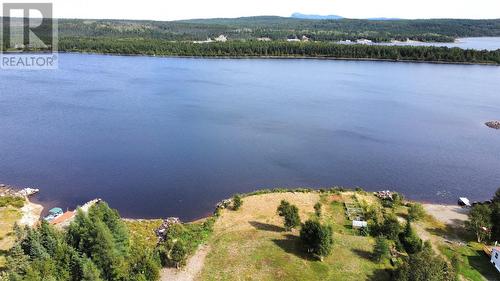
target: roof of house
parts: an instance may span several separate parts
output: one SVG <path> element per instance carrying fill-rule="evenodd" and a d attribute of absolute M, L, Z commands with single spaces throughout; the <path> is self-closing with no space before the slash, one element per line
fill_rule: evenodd
<path fill-rule="evenodd" d="M 55 207 L 51 209 L 50 208 L 49 213 L 62 213 L 63 211 L 62 209 L 58 207 Z"/>
<path fill-rule="evenodd" d="M 66 212 L 60 216 L 51 221 L 49 222 L 54 225 L 62 223 L 74 217 L 75 213 L 74 211 L 68 211 Z"/>
<path fill-rule="evenodd" d="M 464 197 L 460 197 L 459 200 L 465 204 L 468 205 L 470 205 L 470 203 L 469 199 Z"/>

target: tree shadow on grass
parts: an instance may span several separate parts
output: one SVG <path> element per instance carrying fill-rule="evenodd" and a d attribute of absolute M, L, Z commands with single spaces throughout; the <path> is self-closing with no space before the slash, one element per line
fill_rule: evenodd
<path fill-rule="evenodd" d="M 442 237 L 446 239 L 458 239 L 466 241 L 473 240 L 475 239 L 474 235 L 465 229 L 465 228 L 462 221 L 454 219 L 453 221 L 452 219 L 452 224 L 446 224 L 444 228 L 426 228 L 427 231 L 432 234 L 438 236 Z"/>
<path fill-rule="evenodd" d="M 372 274 L 367 277 L 367 280 L 372 281 L 383 281 L 392 280 L 392 271 L 388 269 L 376 269 Z"/>
<path fill-rule="evenodd" d="M 249 224 L 253 226 L 255 228 L 259 230 L 277 232 L 282 232 L 286 230 L 282 227 L 270 224 L 254 221 L 250 221 Z"/>
<path fill-rule="evenodd" d="M 499 273 L 495 271 L 493 266 L 490 262 L 490 260 L 483 251 L 477 250 L 476 255 L 470 256 L 467 257 L 469 265 L 480 273 L 489 280 L 500 280 L 500 273 Z"/>
<path fill-rule="evenodd" d="M 371 260 L 372 254 L 371 252 L 360 249 L 352 249 L 352 252 L 356 254 L 358 256 L 365 259 L 370 260 Z"/>
<path fill-rule="evenodd" d="M 290 234 L 286 234 L 288 235 L 285 235 L 285 239 L 276 239 L 272 240 L 274 243 L 287 253 L 292 254 L 300 258 L 305 260 L 314 261 L 315 259 L 310 255 L 306 252 L 301 242 L 299 237 Z"/>

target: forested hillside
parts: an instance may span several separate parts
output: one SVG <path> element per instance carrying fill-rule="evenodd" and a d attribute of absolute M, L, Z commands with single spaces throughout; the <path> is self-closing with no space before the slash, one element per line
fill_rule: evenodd
<path fill-rule="evenodd" d="M 86 20 L 64 19 L 59 20 L 60 37 L 134 37 L 180 41 L 185 40 L 204 40 L 208 37 L 214 37 L 224 34 L 231 40 L 251 39 L 267 37 L 273 40 L 283 40 L 290 38 L 305 36 L 315 41 L 324 41 L 353 40 L 363 38 L 378 42 L 388 41 L 392 39 L 401 40 L 407 40 L 450 42 L 456 37 L 485 36 L 500 36 L 500 19 L 492 20 L 433 19 L 429 20 L 361 20 L 351 19 L 329 20 L 316 20 L 267 16 L 230 19 L 200 19 L 164 22 L 149 21 L 111 20 Z"/>

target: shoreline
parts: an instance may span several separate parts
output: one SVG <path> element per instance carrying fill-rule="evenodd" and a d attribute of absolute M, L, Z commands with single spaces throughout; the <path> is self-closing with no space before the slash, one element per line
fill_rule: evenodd
<path fill-rule="evenodd" d="M 337 57 L 315 56 L 193 56 L 171 55 L 158 55 L 138 54 L 116 53 L 93 52 L 71 51 L 58 51 L 58 54 L 72 54 L 95 55 L 111 56 L 134 57 L 180 58 L 191 59 L 230 59 L 237 60 L 250 59 L 277 60 L 281 59 L 286 60 L 310 60 L 353 61 L 382 62 L 405 63 L 425 63 L 443 65 L 476 65 L 500 67 L 500 64 L 491 62 L 492 63 L 480 62 L 458 62 L 436 61 L 412 60 L 383 59 L 369 58 L 355 58 Z"/>

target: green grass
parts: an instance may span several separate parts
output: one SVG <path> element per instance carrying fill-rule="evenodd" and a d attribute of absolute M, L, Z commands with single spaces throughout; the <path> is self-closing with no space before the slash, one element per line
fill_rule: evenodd
<path fill-rule="evenodd" d="M 5 266 L 5 258 L 3 254 L 10 249 L 13 245 L 15 241 L 13 230 L 15 224 L 21 217 L 21 213 L 19 209 L 15 207 L 9 205 L 8 207 L 0 207 L 0 270 Z"/>
<path fill-rule="evenodd" d="M 130 232 L 131 238 L 132 243 L 145 247 L 152 249 L 154 249 L 156 245 L 158 239 L 154 231 L 162 224 L 162 220 L 158 219 L 154 219 L 152 220 L 125 220 L 125 224 L 126 224 Z"/>
<path fill-rule="evenodd" d="M 169 229 L 169 236 L 178 241 L 182 241 L 187 248 L 188 256 L 193 254 L 198 248 L 198 246 L 206 241 L 212 232 L 213 218 L 209 218 L 202 222 L 197 222 L 184 224 L 180 227 L 172 228 L 171 231 Z"/>
<path fill-rule="evenodd" d="M 323 262 L 312 259 L 306 254 L 299 239 L 298 231 L 285 232 L 280 224 L 276 223 L 276 214 L 270 214 L 266 217 L 258 216 L 252 217 L 247 213 L 241 215 L 248 216 L 246 223 L 250 223 L 253 227 L 242 226 L 243 221 L 222 232 L 214 231 L 213 237 L 209 243 L 211 250 L 207 256 L 200 280 L 390 280 L 390 275 L 388 271 L 391 267 L 387 261 L 380 264 L 371 261 L 374 239 L 355 235 L 348 220 L 344 217 L 344 208 L 342 202 L 329 202 L 328 196 L 321 196 L 320 201 L 323 205 L 321 221 L 334 227 L 334 242 L 332 254 L 325 258 Z M 308 208 L 312 210 L 313 203 Z M 268 201 L 261 204 L 270 204 Z M 293 196 L 301 196 L 300 193 Z M 253 220 L 259 220 L 258 224 Z"/>
<path fill-rule="evenodd" d="M 489 280 L 500 280 L 500 275 L 490 263 L 489 258 L 484 252 L 482 243 L 471 242 L 466 245 L 440 245 L 440 251 L 451 260 L 454 255 L 458 255 L 458 273 L 468 280 L 481 281 L 485 278 Z"/>
<path fill-rule="evenodd" d="M 4 207 L 11 206 L 19 209 L 23 207 L 26 201 L 25 200 L 23 197 L 13 196 L 3 196 L 1 197 L 0 198 L 0 207 Z"/>

